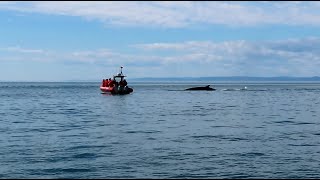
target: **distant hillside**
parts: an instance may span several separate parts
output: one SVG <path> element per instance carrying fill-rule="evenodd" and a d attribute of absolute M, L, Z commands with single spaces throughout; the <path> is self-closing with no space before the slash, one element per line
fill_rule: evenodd
<path fill-rule="evenodd" d="M 129 80 L 133 81 L 320 81 L 320 77 L 316 76 L 312 77 L 256 77 L 238 76 L 232 76 L 228 77 L 181 77 L 175 78 L 171 77 L 157 78 L 148 77 L 142 78 L 133 78 Z"/>

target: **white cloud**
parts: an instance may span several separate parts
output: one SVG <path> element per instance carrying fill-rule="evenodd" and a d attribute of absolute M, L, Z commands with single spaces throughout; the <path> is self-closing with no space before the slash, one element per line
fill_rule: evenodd
<path fill-rule="evenodd" d="M 165 50 L 168 55 L 171 51 L 171 56 L 163 58 L 163 61 L 167 63 L 173 62 L 188 63 L 193 62 L 198 62 L 198 65 L 205 64 L 208 66 L 218 65 L 217 69 L 225 66 L 232 67 L 245 75 L 248 73 L 251 75 L 269 75 L 273 74 L 278 75 L 306 75 L 317 74 L 317 69 L 320 62 L 320 38 L 305 38 L 303 39 L 293 39 L 278 41 L 251 42 L 249 41 L 233 41 L 217 43 L 206 41 L 194 41 L 178 43 L 165 43 L 143 44 L 135 45 L 135 47 L 142 49 L 146 51 L 151 51 L 155 53 Z"/>
<path fill-rule="evenodd" d="M 137 48 L 134 54 L 128 54 L 107 49 L 85 50 L 69 52 L 61 52 L 37 49 L 25 48 L 19 46 L 0 49 L 8 53 L 2 53 L 0 60 L 25 61 L 38 61 L 42 62 L 51 61 L 55 61 L 68 64 L 70 63 L 95 65 L 101 67 L 116 68 L 120 66 L 131 67 L 129 68 L 137 70 L 131 74 L 141 75 L 146 74 L 150 76 L 187 76 L 191 74 L 194 76 L 216 76 L 239 75 L 262 76 L 276 76 L 280 75 L 297 76 L 311 76 L 318 75 L 318 68 L 320 64 L 320 38 L 305 38 L 303 39 L 292 39 L 277 41 L 262 41 L 258 42 L 246 41 L 228 41 L 224 42 L 198 41 L 192 41 L 177 43 L 156 43 L 132 45 Z M 145 67 L 144 73 L 139 71 Z M 164 49 L 167 53 L 161 53 Z M 146 55 L 145 51 L 149 51 Z"/>
<path fill-rule="evenodd" d="M 28 49 L 22 48 L 18 46 L 16 46 L 12 47 L 0 48 L 0 51 L 14 52 L 21 53 L 29 53 L 36 54 L 43 53 L 45 52 L 41 49 Z"/>
<path fill-rule="evenodd" d="M 220 24 L 232 26 L 241 26 L 265 24 L 307 25 L 320 25 L 320 13 L 319 8 L 320 6 L 318 2 L 284 2 L 286 1 L 274 2 L 270 1 L 266 2 L 232 2 L 222 1 L 218 2 L 196 1 L 153 1 L 149 2 L 129 1 L 77 1 L 32 1 L 28 2 L 0 2 L 0 9 L 32 13 L 42 13 L 55 15 L 76 16 L 91 20 L 99 20 L 108 24 L 124 25 L 131 26 L 150 26 L 174 28 L 181 27 L 193 26 L 201 24 Z"/>

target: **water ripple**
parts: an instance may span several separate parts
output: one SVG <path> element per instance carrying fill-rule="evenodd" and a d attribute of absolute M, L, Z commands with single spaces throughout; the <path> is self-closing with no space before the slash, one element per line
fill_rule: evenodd
<path fill-rule="evenodd" d="M 0 178 L 71 178 L 193 178 L 295 178 L 316 178 L 320 176 L 319 164 L 320 128 L 319 116 L 320 102 L 320 84 L 314 83 L 261 83 L 243 84 L 217 83 L 215 92 L 187 92 L 181 90 L 194 85 L 189 83 L 185 84 L 158 84 L 138 83 L 133 85 L 135 92 L 127 96 L 116 96 L 100 94 L 98 82 L 71 83 L 0 83 L 0 123 L 0 141 L 1 145 Z M 248 90 L 238 90 L 246 86 Z"/>

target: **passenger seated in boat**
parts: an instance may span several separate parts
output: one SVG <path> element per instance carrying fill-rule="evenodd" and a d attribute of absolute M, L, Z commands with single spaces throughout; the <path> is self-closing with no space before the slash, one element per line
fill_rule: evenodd
<path fill-rule="evenodd" d="M 111 79 L 110 77 L 108 80 L 107 86 L 110 87 L 111 87 L 110 84 L 112 80 Z"/>
<path fill-rule="evenodd" d="M 102 87 L 105 87 L 105 79 L 103 79 L 102 82 Z"/>
<path fill-rule="evenodd" d="M 109 85 L 108 83 L 109 87 L 113 87 L 115 85 L 115 81 L 113 79 L 112 81 L 110 77 L 109 81 Z"/>
<path fill-rule="evenodd" d="M 114 81 L 114 92 L 117 93 L 118 93 L 119 84 L 116 80 L 112 80 Z"/>
<path fill-rule="evenodd" d="M 124 91 L 124 87 L 126 86 L 126 81 L 125 80 L 121 80 L 119 83 L 119 91 L 122 92 Z"/>
<path fill-rule="evenodd" d="M 103 79 L 102 83 L 102 87 L 108 87 L 108 79 Z"/>
<path fill-rule="evenodd" d="M 108 79 L 105 79 L 105 85 L 102 87 L 108 87 L 109 81 Z"/>
<path fill-rule="evenodd" d="M 127 85 L 127 83 L 125 79 L 123 81 L 122 79 L 119 83 L 119 85 L 123 87 Z"/>
<path fill-rule="evenodd" d="M 123 86 L 127 86 L 127 82 L 125 78 L 123 81 Z"/>

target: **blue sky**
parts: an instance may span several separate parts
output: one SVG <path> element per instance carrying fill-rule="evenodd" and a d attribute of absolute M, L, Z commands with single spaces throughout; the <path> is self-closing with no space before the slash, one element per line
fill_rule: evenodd
<path fill-rule="evenodd" d="M 123 72 L 130 78 L 149 77 L 188 77 L 211 76 L 261 76 L 265 77 L 282 76 L 300 76 L 304 77 L 320 75 L 320 2 L 314 1 L 269 1 L 246 2 L 242 1 L 208 1 L 153 1 L 119 1 L 98 1 L 94 2 L 76 1 L 63 2 L 59 1 L 40 1 L 28 2 L 0 1 L 0 81 L 55 81 L 78 80 L 99 80 L 117 73 L 120 66 L 124 66 Z"/>

